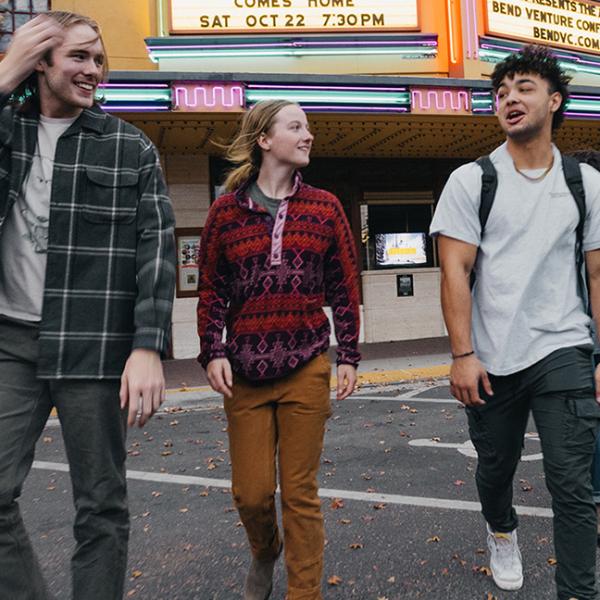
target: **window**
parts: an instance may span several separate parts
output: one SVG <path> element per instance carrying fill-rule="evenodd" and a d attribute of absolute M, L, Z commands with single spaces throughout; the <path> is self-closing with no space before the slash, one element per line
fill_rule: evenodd
<path fill-rule="evenodd" d="M 368 270 L 386 268 L 411 268 L 434 266 L 435 260 L 433 245 L 428 235 L 433 209 L 433 199 L 430 193 L 415 192 L 415 193 L 365 194 L 364 203 L 361 207 L 362 239 L 364 245 L 363 268 Z"/>
<path fill-rule="evenodd" d="M 0 0 L 0 52 L 5 52 L 12 38 L 12 35 L 16 29 L 40 13 L 50 11 L 51 0 Z"/>

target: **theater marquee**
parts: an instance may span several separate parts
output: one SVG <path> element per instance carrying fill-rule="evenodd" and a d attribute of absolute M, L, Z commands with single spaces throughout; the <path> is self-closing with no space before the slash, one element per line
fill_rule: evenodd
<path fill-rule="evenodd" d="M 600 54 L 600 3 L 580 0 L 486 0 L 486 32 L 491 35 L 567 48 L 588 53 Z"/>
<path fill-rule="evenodd" d="M 369 32 L 415 31 L 419 29 L 417 0 L 169 0 L 170 32 L 174 34 L 193 34 L 304 33 Z"/>

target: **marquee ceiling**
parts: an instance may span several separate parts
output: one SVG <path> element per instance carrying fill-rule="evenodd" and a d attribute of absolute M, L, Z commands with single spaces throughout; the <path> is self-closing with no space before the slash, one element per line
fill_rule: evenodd
<path fill-rule="evenodd" d="M 465 117 L 417 115 L 377 115 L 320 113 L 308 115 L 315 137 L 313 157 L 339 157 L 456 158 L 469 159 L 488 153 L 504 139 L 494 117 L 469 116 Z M 211 142 L 226 143 L 235 133 L 239 114 L 204 114 L 150 113 L 145 114 L 124 114 L 120 115 L 146 132 L 162 153 L 203 154 L 219 154 L 219 148 Z M 600 120 L 582 120 L 568 119 L 559 131 L 556 140 L 561 150 L 568 151 L 584 148 L 600 149 Z"/>

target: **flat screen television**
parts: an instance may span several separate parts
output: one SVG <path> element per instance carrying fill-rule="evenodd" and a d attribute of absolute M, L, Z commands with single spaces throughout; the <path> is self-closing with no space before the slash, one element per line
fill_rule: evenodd
<path fill-rule="evenodd" d="M 390 266 L 421 266 L 427 264 L 427 258 L 426 243 L 427 239 L 426 234 L 422 233 L 379 233 L 375 234 L 375 261 L 377 266 L 387 267 Z"/>

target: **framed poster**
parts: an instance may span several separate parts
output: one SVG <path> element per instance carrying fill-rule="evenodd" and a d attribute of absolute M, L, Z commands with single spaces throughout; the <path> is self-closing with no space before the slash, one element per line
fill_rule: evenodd
<path fill-rule="evenodd" d="M 400 297 L 414 296 L 413 274 L 399 274 L 396 279 L 397 283 L 397 296 Z"/>
<path fill-rule="evenodd" d="M 177 266 L 176 295 L 178 298 L 185 297 L 193 297 L 197 296 L 198 281 L 199 276 L 198 265 L 198 260 L 202 228 L 175 228 L 177 259 Z"/>

